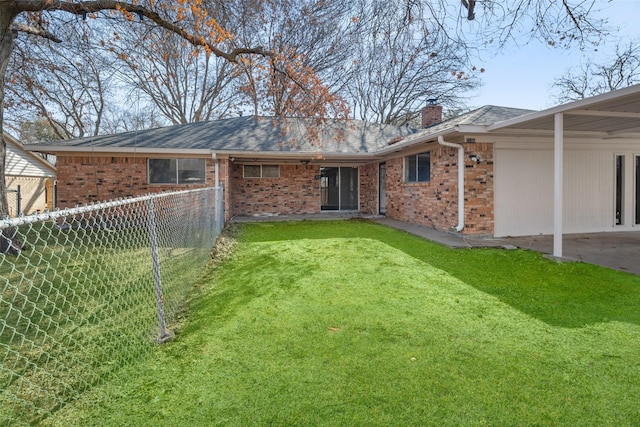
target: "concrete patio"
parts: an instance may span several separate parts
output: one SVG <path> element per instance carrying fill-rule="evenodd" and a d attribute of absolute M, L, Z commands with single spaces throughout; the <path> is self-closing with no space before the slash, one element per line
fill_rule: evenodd
<path fill-rule="evenodd" d="M 615 232 L 565 235 L 563 241 L 563 257 L 560 261 L 574 262 L 580 261 L 640 275 L 640 230 L 633 232 Z M 537 251 L 550 256 L 553 251 L 553 236 L 549 235 L 497 238 L 473 236 L 465 236 L 455 233 L 448 233 L 381 217 L 372 220 L 428 239 L 455 248 L 491 247 L 518 248 Z"/>

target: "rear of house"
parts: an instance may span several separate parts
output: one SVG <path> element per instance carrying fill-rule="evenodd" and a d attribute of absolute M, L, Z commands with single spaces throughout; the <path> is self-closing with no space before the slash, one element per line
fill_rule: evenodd
<path fill-rule="evenodd" d="M 640 227 L 640 126 L 640 86 L 538 112 L 489 105 L 442 122 L 439 106 L 428 105 L 423 112 L 426 127 L 418 130 L 371 124 L 360 121 L 311 123 L 314 131 L 309 133 L 309 120 L 289 119 L 277 123 L 267 118 L 241 117 L 37 146 L 32 149 L 57 154 L 60 208 L 93 201 L 163 191 L 219 185 L 225 189 L 225 216 L 311 214 L 323 212 L 357 212 L 388 217 L 433 228 L 468 234 L 495 236 L 519 236 L 555 233 L 559 225 L 562 232 L 631 231 Z"/>

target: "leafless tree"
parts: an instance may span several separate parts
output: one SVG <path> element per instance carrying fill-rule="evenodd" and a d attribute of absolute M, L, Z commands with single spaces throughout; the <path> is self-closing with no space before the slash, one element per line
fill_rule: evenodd
<path fill-rule="evenodd" d="M 122 43 L 110 42 L 111 48 L 124 65 L 119 69 L 118 76 L 143 105 L 150 103 L 165 120 L 172 124 L 179 124 L 209 120 L 232 115 L 240 101 L 237 80 L 239 69 L 225 59 L 210 54 L 203 48 L 195 48 L 177 35 L 170 35 L 151 25 L 134 26 L 123 26 L 118 30 Z"/>
<path fill-rule="evenodd" d="M 305 49 L 298 48 L 298 43 L 284 43 L 284 33 L 265 31 L 256 34 L 267 41 L 262 46 L 246 42 L 248 33 L 232 33 L 217 21 L 221 15 L 241 15 L 250 21 L 260 18 L 261 10 L 282 10 L 271 6 L 279 3 L 287 6 L 314 5 L 318 11 L 336 3 L 349 4 L 346 0 L 335 2 L 317 2 L 273 0 L 205 0 L 201 2 L 154 0 L 119 1 L 115 0 L 0 0 L 0 174 L 0 215 L 8 211 L 4 178 L 5 142 L 3 138 L 6 73 L 10 58 L 14 53 L 15 40 L 18 34 L 31 34 L 56 42 L 62 41 L 53 22 L 62 21 L 67 26 L 78 26 L 78 18 L 107 16 L 113 19 L 123 19 L 133 25 L 143 20 L 178 36 L 193 46 L 200 46 L 205 53 L 235 64 L 250 65 L 259 72 L 248 73 L 249 85 L 256 89 L 254 101 L 270 99 L 261 109 L 286 115 L 295 114 L 322 116 L 333 113 L 337 115 L 344 114 L 345 110 L 340 98 L 326 86 L 314 71 L 313 55 L 333 43 L 330 39 L 315 39 L 323 45 L 315 45 L 312 37 Z M 604 23 L 592 18 L 596 0 L 519 0 L 511 2 L 493 0 L 453 2 L 449 0 L 397 0 L 399 7 L 410 12 L 418 5 L 424 13 L 420 18 L 428 22 L 427 28 L 436 29 L 450 40 L 467 41 L 482 46 L 493 43 L 499 46 L 520 36 L 541 38 L 553 45 L 583 45 L 596 42 L 605 34 Z M 282 17 L 282 23 L 314 24 L 315 16 L 305 14 L 303 7 L 296 7 L 297 11 Z M 67 124 L 87 134 L 95 132 L 95 126 L 88 127 L 82 120 L 73 119 Z M 95 111 L 100 111 L 100 100 L 82 95 L 80 99 Z M 327 66 L 325 76 L 337 76 L 339 68 Z M 303 41 L 304 32 L 291 32 L 293 41 Z M 275 15 L 265 14 L 261 21 L 266 24 Z M 280 51 L 269 50 L 265 47 L 282 47 Z M 82 72 L 87 75 L 96 74 L 90 69 Z M 263 86 L 259 79 L 270 82 Z M 334 84 L 341 85 L 341 76 Z M 318 30 L 323 27 L 310 25 Z M 261 28 L 272 30 L 268 25 Z"/>
<path fill-rule="evenodd" d="M 74 26 L 55 29 L 63 38 L 62 43 L 55 43 L 35 35 L 30 35 L 17 39 L 9 67 L 8 76 L 11 83 L 7 87 L 7 125 L 15 129 L 20 127 L 23 122 L 33 122 L 41 118 L 49 122 L 49 128 L 59 140 L 99 134 L 104 119 L 113 103 L 109 98 L 112 94 L 114 87 L 112 60 L 105 56 L 103 52 L 92 45 L 92 40 L 95 36 L 94 31 L 84 22 Z"/>
<path fill-rule="evenodd" d="M 223 50 L 221 43 L 230 37 L 200 5 L 180 0 L 175 2 L 153 1 L 138 1 L 132 2 L 108 0 L 82 1 L 40 0 L 0 0 L 0 181 L 0 217 L 8 212 L 7 191 L 4 177 L 5 173 L 6 143 L 4 139 L 4 120 L 5 88 L 7 81 L 7 70 L 11 57 L 14 53 L 15 39 L 18 33 L 36 35 L 55 42 L 62 42 L 61 38 L 53 32 L 57 27 L 50 22 L 71 18 L 68 25 L 74 25 L 74 17 L 96 17 L 103 12 L 133 22 L 136 17 L 147 19 L 159 27 L 176 34 L 193 45 L 203 47 L 207 52 L 233 63 L 237 62 L 244 55 L 274 55 L 264 49 L 244 46 L 228 51 Z M 15 241 L 14 231 L 10 228 L 4 230 L 0 238 L 0 253 L 19 251 L 20 244 Z"/>
<path fill-rule="evenodd" d="M 344 24 L 348 19 L 348 1 L 322 2 L 311 0 L 279 0 L 261 3 L 256 14 L 253 1 L 239 1 L 242 11 L 238 20 L 239 43 L 267 46 L 269 50 L 283 52 L 285 57 L 297 57 L 296 67 L 301 70 L 312 69 L 332 94 L 339 93 L 350 79 L 348 61 L 354 36 Z M 242 89 L 247 97 L 247 109 L 256 115 L 273 114 L 277 116 L 298 115 L 306 115 L 307 107 L 326 98 L 328 93 L 300 91 L 300 82 L 288 80 L 280 62 L 282 58 L 262 58 L 252 57 L 243 64 Z M 253 14 L 246 9 L 254 10 Z"/>
<path fill-rule="evenodd" d="M 460 108 L 465 92 L 479 85 L 477 75 L 479 71 L 469 67 L 465 46 L 448 38 L 439 27 L 430 25 L 430 21 L 424 18 L 425 11 L 421 5 L 416 3 L 411 4 L 402 0 L 379 2 L 361 1 L 357 20 L 358 32 L 362 35 L 354 47 L 355 70 L 352 83 L 349 88 L 349 99 L 353 102 L 355 114 L 361 119 L 381 123 L 403 125 L 413 120 L 422 106 L 426 105 L 428 99 L 437 99 L 441 105 L 451 108 Z"/>
<path fill-rule="evenodd" d="M 555 98 L 557 102 L 568 102 L 582 99 L 640 83 L 640 47 L 637 42 L 632 41 L 625 45 L 617 45 L 614 54 L 609 60 L 602 63 L 587 62 L 568 70 L 566 74 L 555 79 L 553 87 L 556 94 Z"/>

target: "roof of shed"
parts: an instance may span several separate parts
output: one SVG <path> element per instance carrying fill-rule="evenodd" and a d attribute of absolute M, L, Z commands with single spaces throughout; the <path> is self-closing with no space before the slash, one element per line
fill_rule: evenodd
<path fill-rule="evenodd" d="M 56 177 L 56 167 L 39 156 L 26 150 L 23 145 L 15 138 L 5 133 L 4 138 L 6 143 L 5 176 L 11 176 L 34 177 Z"/>

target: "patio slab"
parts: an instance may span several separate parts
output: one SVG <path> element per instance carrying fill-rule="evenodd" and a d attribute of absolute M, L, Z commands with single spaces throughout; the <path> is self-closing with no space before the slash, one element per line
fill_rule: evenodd
<path fill-rule="evenodd" d="M 577 234 L 566 234 L 563 239 L 563 257 L 557 261 L 578 261 L 585 262 L 635 274 L 640 276 L 640 230 L 636 231 Z M 497 238 L 477 236 L 469 236 L 430 229 L 425 227 L 384 218 L 379 218 L 374 221 L 435 241 L 453 248 L 489 247 L 518 248 L 537 251 L 550 256 L 553 252 L 553 235 L 547 235 Z"/>

